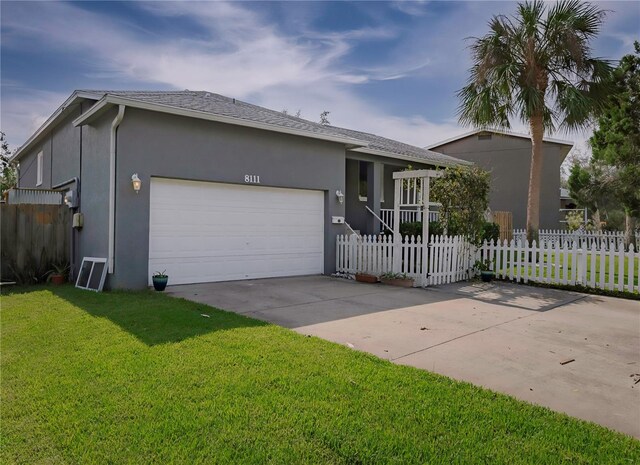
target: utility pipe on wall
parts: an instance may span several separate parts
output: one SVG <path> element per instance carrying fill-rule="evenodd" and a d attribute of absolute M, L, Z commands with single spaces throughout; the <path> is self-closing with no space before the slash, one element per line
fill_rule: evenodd
<path fill-rule="evenodd" d="M 71 232 L 70 248 L 69 273 L 69 278 L 72 282 L 75 278 L 75 257 L 76 231 L 72 225 Z M 77 203 L 73 210 L 79 209 L 80 205 L 81 196 L 80 181 L 80 177 L 74 177 L 66 181 L 52 186 L 52 189 L 59 189 L 74 182 L 76 189 Z"/>
<path fill-rule="evenodd" d="M 108 273 L 112 274 L 114 270 L 115 233 L 115 199 L 116 165 L 116 153 L 117 129 L 124 117 L 125 105 L 119 105 L 118 112 L 111 125 L 110 150 L 110 167 L 109 190 L 109 227 L 108 250 Z"/>

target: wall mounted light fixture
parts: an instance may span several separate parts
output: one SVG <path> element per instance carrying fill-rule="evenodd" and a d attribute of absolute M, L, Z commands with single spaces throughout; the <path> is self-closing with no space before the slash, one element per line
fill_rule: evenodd
<path fill-rule="evenodd" d="M 142 182 L 138 176 L 138 174 L 136 173 L 134 173 L 131 178 L 134 191 L 138 194 L 141 188 Z"/>
<path fill-rule="evenodd" d="M 336 196 L 340 204 L 343 204 L 344 200 L 344 194 L 340 191 L 342 190 L 337 190 L 336 192 Z"/>

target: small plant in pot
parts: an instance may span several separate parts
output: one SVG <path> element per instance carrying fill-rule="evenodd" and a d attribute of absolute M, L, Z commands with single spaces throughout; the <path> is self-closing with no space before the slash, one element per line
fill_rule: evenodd
<path fill-rule="evenodd" d="M 479 272 L 480 276 L 482 282 L 491 282 L 495 275 L 494 271 L 491 270 L 492 266 L 492 261 L 489 259 L 483 260 L 485 261 L 477 260 L 475 263 L 474 268 Z"/>
<path fill-rule="evenodd" d="M 164 291 L 167 285 L 168 281 L 168 275 L 166 274 L 166 270 L 161 272 L 157 271 L 153 274 L 152 278 L 153 286 L 156 291 Z"/>
<path fill-rule="evenodd" d="M 60 263 L 52 265 L 52 270 L 50 270 L 48 274 L 49 274 L 48 278 L 51 283 L 55 285 L 61 285 L 65 283 L 70 267 L 68 263 Z"/>
<path fill-rule="evenodd" d="M 382 283 L 401 287 L 405 287 L 409 288 L 414 286 L 414 280 L 406 275 L 407 274 L 389 272 L 382 275 L 381 278 Z"/>

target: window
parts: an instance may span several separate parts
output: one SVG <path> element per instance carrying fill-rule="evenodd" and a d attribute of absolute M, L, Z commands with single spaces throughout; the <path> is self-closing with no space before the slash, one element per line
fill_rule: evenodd
<path fill-rule="evenodd" d="M 358 192 L 360 201 L 367 201 L 368 190 L 367 173 L 367 162 L 359 161 L 359 175 Z"/>
<path fill-rule="evenodd" d="M 37 179 L 36 186 L 40 186 L 43 182 L 43 153 L 42 151 L 37 154 Z"/>
<path fill-rule="evenodd" d="M 358 169 L 359 173 L 358 190 L 359 201 L 368 201 L 368 162 L 362 161 L 358 161 L 359 165 Z M 380 199 L 381 203 L 384 202 L 384 165 L 380 171 L 380 177 L 379 181 L 380 189 Z"/>

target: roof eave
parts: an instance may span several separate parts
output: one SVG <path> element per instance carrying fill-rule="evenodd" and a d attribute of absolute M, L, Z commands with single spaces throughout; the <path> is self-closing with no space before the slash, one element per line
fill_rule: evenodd
<path fill-rule="evenodd" d="M 266 123 L 263 123 L 232 117 L 167 105 L 142 101 L 118 96 L 106 95 L 89 110 L 73 121 L 73 126 L 78 126 L 88 124 L 104 112 L 112 105 L 124 105 L 129 107 L 172 114 L 176 115 L 189 117 L 259 129 L 339 143 L 345 144 L 350 147 L 363 147 L 368 145 L 367 142 L 351 138 L 322 134 L 318 134 L 307 131 L 290 128 L 286 128 Z"/>
<path fill-rule="evenodd" d="M 474 135 L 483 132 L 490 132 L 507 136 L 515 137 L 519 138 L 530 139 L 529 135 L 516 133 L 504 130 L 500 130 L 491 128 L 482 128 L 480 129 L 476 129 L 438 142 L 425 147 L 426 149 L 431 150 L 442 146 Z M 544 137 L 542 142 L 552 143 L 569 147 L 569 151 L 574 146 L 574 142 L 566 140 Z"/>
<path fill-rule="evenodd" d="M 423 159 L 414 156 L 410 156 L 366 147 L 361 147 L 359 148 L 351 149 L 351 151 L 381 156 L 410 161 L 442 167 L 446 167 L 460 165 L 472 165 L 473 162 L 462 160 L 450 161 Z"/>

